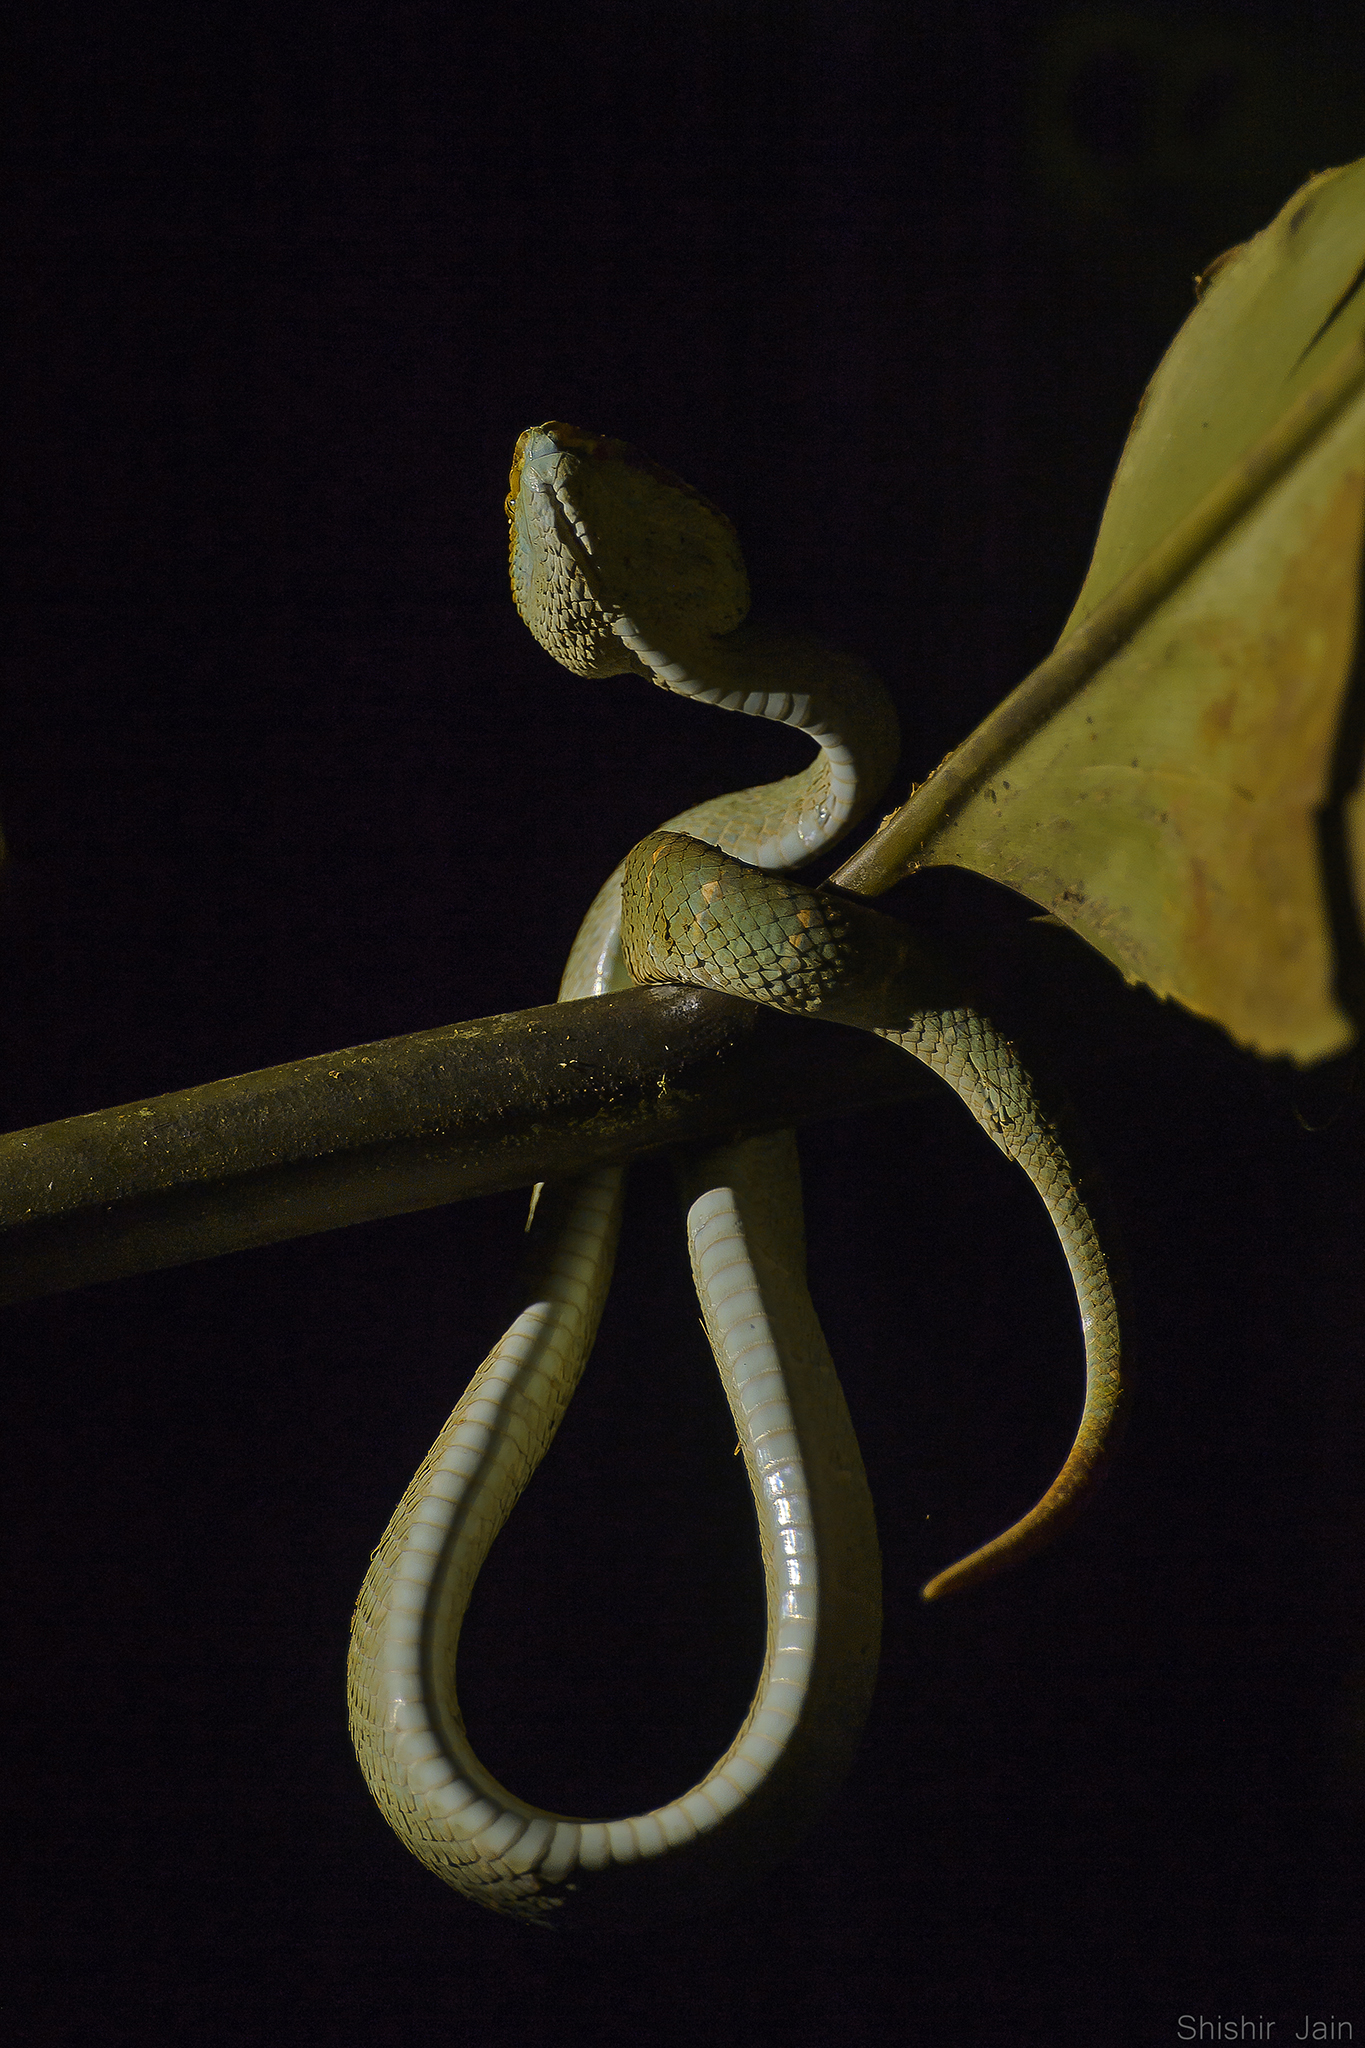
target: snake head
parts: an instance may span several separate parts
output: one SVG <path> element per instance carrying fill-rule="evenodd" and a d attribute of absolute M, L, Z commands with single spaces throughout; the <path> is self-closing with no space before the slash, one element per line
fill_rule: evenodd
<path fill-rule="evenodd" d="M 510 533 L 510 574 L 516 608 L 540 645 L 572 673 L 586 677 L 650 672 L 621 639 L 645 634 L 667 646 L 688 645 L 733 630 L 748 611 L 748 580 L 736 532 L 726 516 L 689 485 L 624 442 L 551 420 L 525 430 L 517 442 L 506 504 Z"/>

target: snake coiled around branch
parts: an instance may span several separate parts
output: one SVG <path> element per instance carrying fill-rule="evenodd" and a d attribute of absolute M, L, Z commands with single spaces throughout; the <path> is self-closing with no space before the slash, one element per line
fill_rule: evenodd
<path fill-rule="evenodd" d="M 753 1490 L 767 1588 L 768 1643 L 751 1710 L 729 1749 L 699 1783 L 654 1812 L 591 1821 L 549 1813 L 501 1787 L 475 1757 L 459 1713 L 454 1681 L 460 1624 L 490 1544 L 552 1439 L 591 1349 L 612 1272 L 624 1173 L 613 1167 L 543 1192 L 515 1319 L 475 1374 L 393 1516 L 358 1597 L 350 1661 L 351 1729 L 373 1796 L 407 1847 L 449 1885 L 489 1906 L 539 1925 L 714 1896 L 766 1867 L 802 1831 L 851 1762 L 874 1684 L 880 1628 L 880 1563 L 873 1512 L 856 1438 L 806 1286 L 799 1176 L 792 1133 L 691 1150 L 678 1164 L 694 1279 Z M 804 773 L 698 805 L 637 846 L 603 886 L 579 929 L 559 991 L 567 1001 L 644 981 L 681 980 L 876 1031 L 939 1073 L 1045 1200 L 1074 1276 L 1086 1346 L 1086 1394 L 1078 1435 L 1059 1479 L 1021 1522 L 929 1582 L 929 1598 L 988 1575 L 1047 1540 L 1093 1482 L 1120 1406 L 1118 1322 L 1106 1260 L 1063 1141 L 1012 1046 L 900 925 L 838 891 L 788 879 L 865 816 L 893 773 L 899 741 L 886 690 L 859 662 L 810 640 L 749 625 L 747 580 L 734 528 L 702 495 L 625 444 L 550 421 L 520 437 L 508 497 L 513 597 L 540 644 L 580 678 L 635 673 L 685 698 L 800 728 L 818 748 Z"/>

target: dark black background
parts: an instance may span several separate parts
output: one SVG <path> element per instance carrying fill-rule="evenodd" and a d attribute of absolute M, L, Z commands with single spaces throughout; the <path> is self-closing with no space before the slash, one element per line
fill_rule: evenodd
<path fill-rule="evenodd" d="M 906 725 L 900 794 L 1051 646 L 1078 588 L 1125 425 L 1207 259 L 1264 223 L 1309 172 L 1365 152 L 1365 48 L 1355 8 L 634 4 L 513 9 L 284 4 L 26 11 L 5 125 L 18 319 L 10 647 L 0 795 L 13 856 L 3 911 L 5 1120 L 16 1127 L 372 1038 L 549 1000 L 580 911 L 624 847 L 690 801 L 798 765 L 776 734 L 630 684 L 574 684 L 537 651 L 507 601 L 501 497 L 516 432 L 550 415 L 631 437 L 732 512 L 759 597 L 859 649 L 889 678 Z M 1129 1239 L 1145 1379 L 1122 1464 L 1084 1526 L 1012 1580 L 936 1612 L 917 1606 L 918 1581 L 1026 1506 L 1065 1447 L 1080 1366 L 1065 1276 L 1042 1211 L 952 1102 L 807 1134 L 812 1278 L 865 1447 L 888 1565 L 885 1670 L 857 1774 L 803 1851 L 731 1914 L 593 1942 L 536 1937 L 457 1902 L 400 1850 L 369 1803 L 347 1745 L 343 1675 L 350 1604 L 394 1501 L 493 1334 L 516 1253 L 524 1198 L 489 1201 L 98 1288 L 9 1314 L 5 1380 L 6 1875 L 17 1880 L 0 2020 L 30 2041 L 1095 2042 L 1173 2041 L 1180 2016 L 1348 2019 L 1365 2040 L 1362 1973 L 1361 1126 L 1339 1073 L 1298 1081 L 1113 980 L 982 883 L 935 876 L 896 903 L 975 952 L 983 977 L 1050 1039 L 1101 1151 Z M 744 1706 L 761 1630 L 741 1473 L 697 1329 L 667 1174 L 642 1169 L 601 1347 L 556 1448 L 490 1561 L 465 1636 L 461 1683 L 472 1735 L 506 1782 L 552 1807 L 623 1811 L 673 1794 L 725 1745 Z"/>

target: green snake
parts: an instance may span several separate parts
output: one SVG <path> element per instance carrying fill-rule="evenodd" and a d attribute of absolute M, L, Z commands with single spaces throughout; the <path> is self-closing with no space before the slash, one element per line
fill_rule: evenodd
<path fill-rule="evenodd" d="M 393 1516 L 357 1599 L 349 1671 L 352 1736 L 371 1793 L 403 1842 L 439 1878 L 481 1904 L 541 1925 L 720 1895 L 782 1853 L 847 1770 L 869 1704 L 880 1642 L 880 1561 L 871 1501 L 853 1428 L 807 1289 L 795 1137 L 787 1132 L 689 1152 L 678 1165 L 696 1290 L 753 1489 L 767 1589 L 767 1645 L 753 1705 L 730 1747 L 701 1782 L 652 1812 L 593 1822 L 547 1812 L 503 1788 L 473 1755 L 456 1702 L 457 1637 L 476 1577 L 496 1534 L 553 1437 L 591 1349 L 610 1278 L 621 1209 L 623 1169 L 606 1168 L 540 1194 L 518 1314 L 475 1374 Z M 706 498 L 623 443 L 550 421 L 520 436 L 507 499 L 514 601 L 541 646 L 581 678 L 633 673 L 686 698 L 797 727 L 818 746 L 804 773 L 698 805 L 637 846 L 604 884 L 575 937 L 559 1000 L 587 998 L 640 981 L 684 981 L 874 1030 L 932 1068 L 956 1091 L 999 1148 L 1022 1165 L 1047 1206 L 1073 1274 L 1085 1339 L 1086 1392 L 1079 1432 L 1059 1478 L 1021 1522 L 930 1581 L 927 1598 L 984 1577 L 1045 1542 L 1093 1481 L 1120 1402 L 1118 1318 L 1104 1254 L 1064 1148 L 1012 1046 L 898 924 L 838 890 L 788 879 L 868 813 L 896 766 L 898 730 L 884 686 L 851 657 L 747 622 L 747 577 L 733 526 Z"/>

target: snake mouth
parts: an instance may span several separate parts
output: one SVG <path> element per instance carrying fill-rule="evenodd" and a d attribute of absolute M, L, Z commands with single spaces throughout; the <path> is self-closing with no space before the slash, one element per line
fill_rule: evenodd
<path fill-rule="evenodd" d="M 532 528 L 540 527 L 548 540 L 547 527 L 553 526 L 555 540 L 589 588 L 595 603 L 610 618 L 610 610 L 588 576 L 588 562 L 595 551 L 584 518 L 573 502 L 570 487 L 576 465 L 574 457 L 608 455 L 616 446 L 604 437 L 588 435 L 565 423 L 550 421 L 524 431 L 516 445 L 505 510 L 511 524 L 515 545 L 518 507 L 530 515 Z M 528 497 L 535 505 L 534 512 L 525 501 Z"/>

